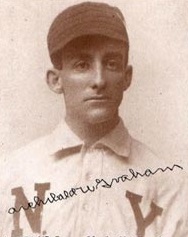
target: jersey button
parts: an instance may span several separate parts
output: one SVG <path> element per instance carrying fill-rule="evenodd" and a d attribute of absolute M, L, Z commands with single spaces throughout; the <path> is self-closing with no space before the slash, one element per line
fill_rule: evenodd
<path fill-rule="evenodd" d="M 85 176 L 87 181 L 91 181 L 93 177 L 91 173 L 89 172 L 85 174 L 87 175 Z"/>
<path fill-rule="evenodd" d="M 89 205 L 85 203 L 84 205 L 83 203 L 83 207 L 84 211 L 88 212 L 89 210 Z"/>

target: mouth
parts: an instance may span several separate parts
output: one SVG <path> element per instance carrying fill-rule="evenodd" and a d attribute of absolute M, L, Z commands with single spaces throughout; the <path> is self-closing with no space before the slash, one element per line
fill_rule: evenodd
<path fill-rule="evenodd" d="M 106 96 L 102 95 L 94 95 L 96 96 L 92 96 L 85 99 L 85 101 L 106 101 L 110 99 Z"/>

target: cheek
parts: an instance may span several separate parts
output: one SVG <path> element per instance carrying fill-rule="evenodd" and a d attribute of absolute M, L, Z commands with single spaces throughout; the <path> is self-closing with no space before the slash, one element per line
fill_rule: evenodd
<path fill-rule="evenodd" d="M 114 106 L 119 107 L 119 105 L 120 105 L 123 98 L 123 94 L 124 92 L 122 83 L 116 83 L 116 84 L 113 89 L 111 93 L 112 96 L 115 103 L 114 102 Z"/>
<path fill-rule="evenodd" d="M 66 86 L 64 90 L 64 96 L 66 101 L 70 101 L 71 104 L 72 102 L 78 100 L 79 94 L 79 88 L 74 86 L 74 85 L 69 84 L 69 85 Z"/>
<path fill-rule="evenodd" d="M 122 98 L 122 96 L 124 91 L 123 87 L 124 89 L 124 86 L 122 78 L 115 78 L 115 80 L 112 80 L 114 81 L 110 84 L 110 88 L 112 95 L 118 98 Z"/>
<path fill-rule="evenodd" d="M 63 86 L 64 96 L 66 101 L 71 101 L 68 103 L 74 103 L 79 102 L 83 94 L 84 90 L 84 85 L 78 80 L 74 80 L 71 78 L 65 78 L 63 82 Z"/>

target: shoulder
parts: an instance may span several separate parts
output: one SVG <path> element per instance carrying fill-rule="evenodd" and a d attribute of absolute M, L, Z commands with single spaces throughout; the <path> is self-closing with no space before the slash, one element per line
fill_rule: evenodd
<path fill-rule="evenodd" d="M 151 186 L 152 190 L 160 190 L 161 195 L 168 193 L 172 191 L 172 193 L 178 193 L 180 194 L 184 192 L 188 192 L 188 175 L 185 169 L 182 164 L 174 161 L 173 160 L 169 161 L 168 159 L 162 158 L 158 156 L 146 145 L 132 137 L 131 141 L 131 145 L 130 162 L 132 165 L 134 171 L 139 173 L 143 175 L 145 180 L 147 178 Z"/>
<path fill-rule="evenodd" d="M 133 164 L 138 167 L 141 167 L 145 169 L 150 168 L 156 168 L 160 166 L 165 166 L 166 164 L 165 160 L 160 157 L 153 151 L 152 151 L 150 147 L 136 139 L 130 136 L 131 140 L 130 149 L 130 159 Z"/>
<path fill-rule="evenodd" d="M 22 158 L 22 157 L 26 156 L 25 158 L 32 156 L 34 154 L 46 153 L 47 150 L 46 147 L 48 140 L 48 136 L 43 136 L 45 137 L 41 137 L 32 141 L 28 144 L 20 148 L 9 153 L 4 156 L 4 160 L 7 162 L 11 161 L 10 160 Z"/>
<path fill-rule="evenodd" d="M 9 180 L 10 180 L 11 176 L 13 180 L 14 179 L 24 173 L 32 173 L 32 170 L 37 169 L 37 167 L 41 165 L 41 163 L 43 163 L 46 158 L 48 154 L 48 148 L 47 150 L 48 144 L 48 136 L 44 136 L 33 141 L 25 146 L 18 149 L 12 152 L 1 157 L 1 161 L 0 166 L 2 171 L 0 175 L 0 179 Z"/>

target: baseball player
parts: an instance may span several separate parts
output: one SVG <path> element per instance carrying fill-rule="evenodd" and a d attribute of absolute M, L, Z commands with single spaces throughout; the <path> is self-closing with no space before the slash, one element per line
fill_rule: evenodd
<path fill-rule="evenodd" d="M 131 136 L 119 114 L 119 108 L 124 94 L 131 85 L 132 73 L 133 69 L 128 60 L 129 52 L 129 40 L 124 17 L 118 8 L 104 3 L 84 2 L 70 7 L 61 12 L 55 19 L 50 27 L 47 39 L 49 53 L 53 68 L 47 71 L 46 80 L 50 89 L 64 98 L 66 113 L 61 122 L 52 133 L 35 141 L 6 158 L 2 161 L 1 184 L 1 214 L 0 237 L 126 237 L 188 237 L 188 202 L 184 199 L 188 196 L 187 181 L 183 174 L 183 168 L 177 164 L 167 164 L 152 153 L 149 148 Z"/>

